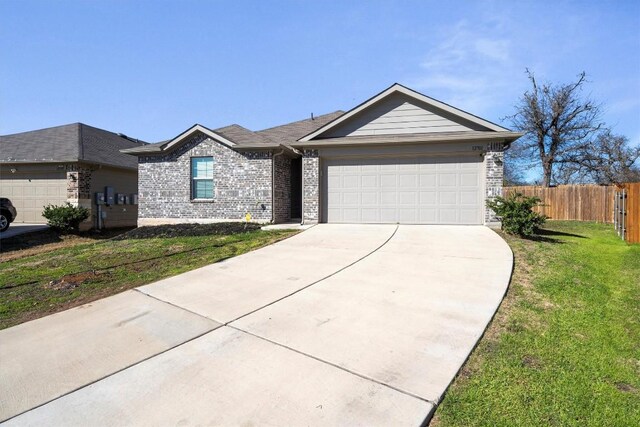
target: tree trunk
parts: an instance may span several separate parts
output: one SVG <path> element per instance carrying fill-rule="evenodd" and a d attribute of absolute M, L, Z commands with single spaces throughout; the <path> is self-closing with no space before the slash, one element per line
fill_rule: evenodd
<path fill-rule="evenodd" d="M 542 165 L 543 169 L 543 177 L 542 186 L 545 187 L 550 187 L 551 185 L 552 172 L 553 166 L 553 162 L 549 160 L 545 160 Z"/>

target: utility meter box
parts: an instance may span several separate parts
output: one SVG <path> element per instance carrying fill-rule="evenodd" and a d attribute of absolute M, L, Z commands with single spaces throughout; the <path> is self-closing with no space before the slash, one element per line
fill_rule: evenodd
<path fill-rule="evenodd" d="M 106 188 L 105 186 L 105 202 L 107 205 L 111 205 L 115 204 L 115 195 L 114 188 L 112 187 L 107 186 Z"/>
<path fill-rule="evenodd" d="M 104 205 L 105 203 L 104 193 L 100 192 L 96 192 L 95 195 L 95 201 L 96 205 Z"/>
<path fill-rule="evenodd" d="M 126 204 L 126 198 L 125 194 L 119 193 L 117 193 L 116 196 L 116 204 L 120 205 L 125 204 Z"/>
<path fill-rule="evenodd" d="M 138 205 L 138 194 L 134 194 L 136 193 L 130 195 L 130 203 L 133 205 Z"/>

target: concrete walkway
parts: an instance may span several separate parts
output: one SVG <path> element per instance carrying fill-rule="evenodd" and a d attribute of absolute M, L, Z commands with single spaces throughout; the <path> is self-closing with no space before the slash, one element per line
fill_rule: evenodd
<path fill-rule="evenodd" d="M 421 425 L 428 417 L 486 327 L 507 288 L 513 259 L 508 246 L 493 232 L 483 227 L 348 225 L 319 225 L 281 243 L 85 306 L 0 332 L 0 419 L 11 418 L 6 425 L 194 425 Z"/>

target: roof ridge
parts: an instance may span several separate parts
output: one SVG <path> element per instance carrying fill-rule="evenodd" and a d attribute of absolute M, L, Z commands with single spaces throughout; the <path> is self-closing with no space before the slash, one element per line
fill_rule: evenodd
<path fill-rule="evenodd" d="M 314 116 L 312 120 L 311 118 L 302 119 L 287 123 L 255 131 L 257 133 L 259 133 L 286 126 L 293 125 L 301 122 L 320 119 L 322 117 L 338 113 L 344 113 L 344 111 L 342 110 L 338 110 L 331 112 L 322 114 L 317 116 Z"/>

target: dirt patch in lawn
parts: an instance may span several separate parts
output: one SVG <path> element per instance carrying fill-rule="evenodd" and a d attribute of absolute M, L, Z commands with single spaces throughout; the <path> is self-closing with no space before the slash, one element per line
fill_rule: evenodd
<path fill-rule="evenodd" d="M 159 238 L 186 237 L 193 237 L 215 235 L 228 235 L 258 230 L 261 226 L 256 223 L 230 222 L 222 222 L 224 223 L 202 224 L 179 224 L 169 225 L 149 226 L 139 227 L 115 237 L 112 240 L 140 239 Z"/>
<path fill-rule="evenodd" d="M 57 290 L 60 291 L 71 290 L 76 288 L 81 285 L 87 281 L 94 280 L 101 276 L 110 274 L 107 272 L 87 271 L 89 272 L 85 272 L 74 274 L 66 275 L 59 279 L 51 281 L 45 285 L 45 289 Z"/>
<path fill-rule="evenodd" d="M 108 239 L 131 230 L 131 228 L 123 228 L 119 229 L 111 229 L 100 232 L 84 232 L 79 234 L 61 235 L 52 229 L 41 230 L 4 239 L 0 243 L 0 262 L 16 259 L 43 253 L 80 244 L 93 242 Z"/>

